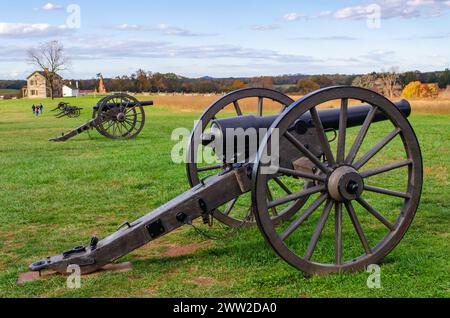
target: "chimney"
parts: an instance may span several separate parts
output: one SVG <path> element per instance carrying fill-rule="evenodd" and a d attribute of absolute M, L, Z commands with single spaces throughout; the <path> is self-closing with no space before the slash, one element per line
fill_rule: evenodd
<path fill-rule="evenodd" d="M 44 68 L 44 72 L 47 73 L 49 73 L 49 69 L 48 68 Z"/>

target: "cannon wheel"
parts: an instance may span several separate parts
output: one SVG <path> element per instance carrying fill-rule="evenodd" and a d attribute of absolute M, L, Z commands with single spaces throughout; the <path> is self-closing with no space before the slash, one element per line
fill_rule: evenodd
<path fill-rule="evenodd" d="M 95 127 L 98 132 L 109 139 L 131 139 L 140 134 L 145 124 L 145 112 L 142 106 L 138 100 L 132 96 L 125 94 L 115 94 L 104 98 L 99 102 L 97 111 L 94 111 L 94 117 L 106 115 L 107 119 Z M 108 108 L 112 103 L 118 106 L 113 109 Z M 134 104 L 136 106 L 129 107 L 130 104 Z"/>
<path fill-rule="evenodd" d="M 226 108 L 232 106 L 232 110 L 223 115 L 228 118 L 234 116 L 242 116 L 245 110 L 242 104 L 244 99 L 252 98 L 257 100 L 256 116 L 264 116 L 264 102 L 268 100 L 273 101 L 280 105 L 279 113 L 283 112 L 288 106 L 294 102 L 291 98 L 279 92 L 273 90 L 261 88 L 250 88 L 236 91 L 229 94 L 221 98 L 212 104 L 203 114 L 198 121 L 190 138 L 187 168 L 187 176 L 192 187 L 197 186 L 201 181 L 200 173 L 207 173 L 211 174 L 216 173 L 225 168 L 224 164 L 220 164 L 205 166 L 199 166 L 196 159 L 196 155 L 200 146 L 197 139 L 210 125 L 214 119 L 219 118 L 221 112 Z M 213 212 L 213 216 L 222 223 L 233 228 L 240 227 L 247 227 L 256 225 L 253 215 L 251 206 L 248 207 L 248 212 L 243 214 L 235 212 L 237 203 L 239 199 L 238 197 L 221 210 L 217 209 Z M 297 211 L 299 207 L 303 205 L 307 198 L 306 197 L 298 200 L 289 205 L 283 210 L 272 209 L 272 219 L 275 225 L 290 217 L 291 213 Z M 281 175 L 274 179 L 277 184 L 276 187 L 279 187 L 288 194 L 290 190 L 283 182 Z M 269 188 L 267 196 L 274 197 Z M 249 199 L 249 206 L 252 201 Z"/>
<path fill-rule="evenodd" d="M 365 89 L 350 87 L 334 87 L 315 92 L 301 99 L 294 104 L 273 124 L 273 128 L 279 128 L 279 135 L 287 139 L 307 157 L 316 162 L 316 167 L 322 171 L 326 181 L 316 187 L 317 192 L 298 214 L 278 229 L 273 226 L 265 196 L 267 175 L 261 174 L 261 169 L 264 165 L 259 159 L 264 154 L 264 150 L 270 143 L 271 136 L 267 135 L 263 141 L 253 173 L 254 186 L 252 196 L 256 210 L 256 218 L 260 229 L 267 241 L 280 257 L 296 268 L 310 274 L 325 274 L 363 270 L 370 265 L 379 263 L 393 250 L 402 239 L 410 226 L 417 211 L 422 190 L 423 169 L 421 151 L 415 134 L 408 121 L 390 101 L 381 95 Z M 312 116 L 312 123 L 315 127 L 324 153 L 328 160 L 324 163 L 319 162 L 289 131 L 288 127 L 309 110 Z M 318 105 L 334 100 L 341 104 L 340 126 L 336 151 L 332 151 L 316 109 Z M 349 100 L 358 100 L 370 104 L 372 108 L 363 125 L 355 131 L 350 131 L 347 127 Z M 372 120 L 376 113 L 382 111 L 389 121 L 371 129 Z M 356 136 L 350 150 L 346 154 L 346 141 L 352 134 Z M 375 143 L 367 140 L 366 135 L 377 136 Z M 387 173 L 394 174 L 394 178 L 386 179 Z M 387 131 L 394 130 L 385 135 L 385 129 L 388 124 Z M 373 183 L 383 183 L 376 188 Z M 395 180 L 395 184 L 389 184 L 389 180 Z M 374 204 L 382 207 L 377 209 Z M 323 206 L 320 213 L 316 212 Z"/>

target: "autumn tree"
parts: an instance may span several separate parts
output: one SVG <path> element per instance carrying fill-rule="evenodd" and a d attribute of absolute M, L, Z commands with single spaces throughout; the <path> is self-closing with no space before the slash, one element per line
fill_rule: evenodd
<path fill-rule="evenodd" d="M 404 89 L 402 93 L 402 97 L 405 98 L 437 98 L 439 94 L 439 88 L 437 84 L 424 84 L 419 81 L 416 81 L 409 83 Z"/>
<path fill-rule="evenodd" d="M 69 58 L 65 54 L 63 45 L 58 41 L 53 41 L 41 44 L 37 47 L 33 48 L 30 48 L 27 52 L 29 63 L 41 69 L 45 78 L 48 83 L 50 96 L 53 100 L 56 87 L 56 83 L 58 79 L 58 73 L 65 70 L 69 69 L 71 62 Z"/>
<path fill-rule="evenodd" d="M 315 75 L 317 76 L 312 76 L 310 79 L 316 83 L 322 88 L 329 87 L 333 85 L 333 80 L 329 77 L 326 75 Z"/>
<path fill-rule="evenodd" d="M 237 90 L 242 89 L 246 87 L 245 83 L 241 80 L 234 80 L 232 84 L 231 85 L 231 90 Z"/>
<path fill-rule="evenodd" d="M 297 84 L 298 90 L 301 94 L 307 94 L 319 89 L 320 89 L 320 85 L 308 78 L 307 79 L 303 79 L 299 80 Z"/>

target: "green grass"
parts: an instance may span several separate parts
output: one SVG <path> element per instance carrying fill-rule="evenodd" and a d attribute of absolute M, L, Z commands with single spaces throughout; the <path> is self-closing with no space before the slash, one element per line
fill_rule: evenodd
<path fill-rule="evenodd" d="M 85 108 L 80 119 L 57 119 L 48 111 L 60 101 L 44 101 L 44 116 L 35 118 L 31 111 L 31 100 L 0 101 L 0 297 L 291 297 L 450 297 L 450 291 L 450 183 L 449 179 L 450 159 L 450 115 L 413 115 L 411 120 L 421 142 L 424 157 L 425 181 L 422 203 L 412 227 L 402 242 L 386 259 L 382 266 L 382 289 L 368 289 L 366 285 L 368 273 L 360 273 L 322 277 L 308 277 L 284 263 L 269 248 L 256 228 L 242 230 L 235 236 L 226 240 L 202 243 L 205 239 L 197 235 L 193 229 L 186 227 L 124 257 L 121 261 L 132 261 L 134 270 L 124 273 L 102 273 L 82 279 L 82 288 L 78 290 L 67 290 L 64 278 L 59 276 L 18 286 L 15 281 L 20 273 L 26 271 L 29 264 L 45 256 L 57 254 L 68 248 L 87 243 L 92 234 L 103 237 L 115 231 L 118 225 L 127 220 L 131 221 L 189 189 L 184 166 L 172 163 L 170 153 L 175 142 L 170 139 L 172 129 L 179 127 L 192 128 L 194 120 L 200 116 L 196 113 L 179 113 L 165 109 L 163 105 L 147 110 L 147 124 L 142 134 L 135 140 L 120 142 L 108 141 L 95 132 L 83 134 L 63 144 L 51 143 L 46 140 L 85 122 L 91 115 L 89 110 L 96 98 L 88 97 L 69 101 Z M 195 247 L 192 243 L 202 247 L 189 254 L 169 257 L 165 251 L 182 246 Z M 394 175 L 387 183 L 394 186 L 398 181 Z"/>

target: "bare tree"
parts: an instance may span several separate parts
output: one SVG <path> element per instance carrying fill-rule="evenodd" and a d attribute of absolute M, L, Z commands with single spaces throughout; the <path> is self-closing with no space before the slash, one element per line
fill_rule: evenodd
<path fill-rule="evenodd" d="M 29 62 L 42 70 L 45 77 L 49 85 L 48 85 L 51 99 L 54 99 L 54 95 L 56 87 L 55 86 L 59 72 L 64 71 L 70 68 L 71 64 L 70 60 L 64 53 L 64 48 L 62 44 L 58 41 L 53 41 L 41 44 L 37 47 L 29 49 L 27 52 Z"/>
<path fill-rule="evenodd" d="M 375 73 L 370 73 L 372 74 L 368 74 L 356 77 L 353 82 L 352 85 L 355 86 L 370 89 L 375 89 L 375 82 L 377 78 L 377 74 Z"/>
<path fill-rule="evenodd" d="M 376 84 L 380 87 L 381 92 L 386 96 L 391 98 L 398 95 L 400 90 L 401 90 L 401 87 L 399 83 L 399 74 L 395 71 L 397 70 L 391 69 L 393 70 L 379 74 Z"/>

